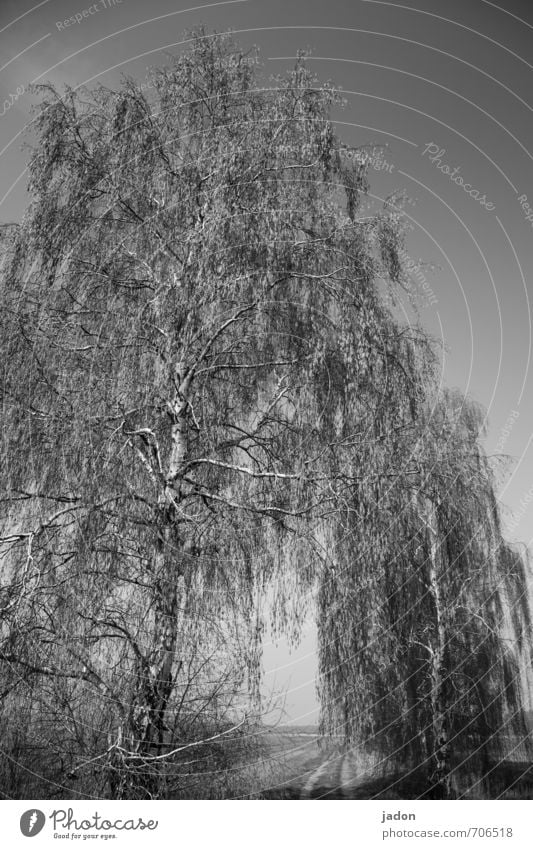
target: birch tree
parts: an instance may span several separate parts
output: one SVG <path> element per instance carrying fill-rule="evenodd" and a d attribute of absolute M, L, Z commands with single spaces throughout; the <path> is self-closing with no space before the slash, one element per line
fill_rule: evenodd
<path fill-rule="evenodd" d="M 400 358 L 411 357 L 418 339 L 394 324 L 381 295 L 383 281 L 398 287 L 401 222 L 393 206 L 370 218 L 361 214 L 368 156 L 347 157 L 334 132 L 330 112 L 337 99 L 331 86 L 319 84 L 300 59 L 292 72 L 266 85 L 260 81 L 255 54 L 245 54 L 227 37 L 197 31 L 188 50 L 151 76 L 149 88 L 127 79 L 118 91 L 41 88 L 42 102 L 33 126 L 39 139 L 30 163 L 30 202 L 3 285 L 3 480 L 2 664 L 9 682 L 8 711 L 41 698 L 48 682 L 72 682 L 64 697 L 78 722 L 101 730 L 80 760 L 73 751 L 68 774 L 99 767 L 107 794 L 117 797 L 161 797 L 181 790 L 166 780 L 180 753 L 201 741 L 204 720 L 215 702 L 234 706 L 218 736 L 240 723 L 241 692 L 258 693 L 262 626 L 256 600 L 268 585 L 275 586 L 272 616 L 276 627 L 297 636 L 304 596 L 320 570 L 331 568 L 323 546 L 359 481 L 369 475 L 353 458 L 352 443 L 386 372 L 401 392 L 411 380 Z"/>
<path fill-rule="evenodd" d="M 322 685 L 325 726 L 343 731 L 356 752 L 372 752 L 384 778 L 382 792 L 402 795 L 405 791 L 432 798 L 449 798 L 462 794 L 493 795 L 498 782 L 497 764 L 507 759 L 529 759 L 529 745 L 523 707 L 524 667 L 528 665 L 531 630 L 526 563 L 503 539 L 490 465 L 480 443 L 482 416 L 474 404 L 457 393 L 444 391 L 432 396 L 404 431 L 410 438 L 388 443 L 383 452 L 395 468 L 411 468 L 412 475 L 395 478 L 395 484 L 377 488 L 374 510 L 364 516 L 364 528 L 354 507 L 352 515 L 354 529 L 339 581 L 323 583 L 320 600 Z M 327 640 L 335 618 L 335 639 Z"/>

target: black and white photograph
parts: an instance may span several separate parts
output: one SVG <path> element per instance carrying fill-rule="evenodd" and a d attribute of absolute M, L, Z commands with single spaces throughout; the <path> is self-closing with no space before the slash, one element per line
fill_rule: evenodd
<path fill-rule="evenodd" d="M 350 845 L 430 845 L 438 836 L 461 845 L 527 846 L 533 795 L 533 361 L 533 5 L 525 0 L 230 0 L 192 5 L 179 0 L 0 0 L 0 807 L 18 840 L 115 839 L 147 846 L 170 837 L 181 811 L 195 810 L 197 832 L 177 841 L 203 848 L 215 810 L 250 818 L 245 847 L 267 841 L 277 810 L 299 821 L 332 817 L 317 801 L 346 801 L 338 816 L 370 816 L 373 830 L 364 838 L 351 828 Z M 324 846 L 300 837 L 295 825 L 284 841 Z M 226 834 L 219 845 L 241 846 Z"/>

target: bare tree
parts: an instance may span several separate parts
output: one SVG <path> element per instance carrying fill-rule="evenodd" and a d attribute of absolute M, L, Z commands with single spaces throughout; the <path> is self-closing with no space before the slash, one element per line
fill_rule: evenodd
<path fill-rule="evenodd" d="M 353 464 L 352 444 L 387 371 L 400 388 L 410 379 L 401 361 L 419 342 L 393 322 L 380 296 L 380 279 L 399 284 L 400 219 L 393 205 L 371 218 L 359 214 L 368 156 L 347 157 L 333 130 L 329 111 L 337 99 L 329 85 L 319 85 L 300 59 L 292 73 L 268 86 L 260 84 L 254 55 L 242 53 L 227 37 L 199 32 L 191 37 L 190 50 L 153 75 L 151 97 L 130 79 L 119 90 L 67 91 L 63 97 L 46 85 L 35 126 L 39 141 L 30 164 L 32 199 L 2 286 L 6 308 L 2 317 L 5 491 L 3 502 L 2 663 L 19 702 L 32 701 L 48 682 L 70 682 L 66 701 L 79 719 L 105 731 L 85 746 L 80 762 L 104 765 L 111 796 L 161 796 L 170 791 L 165 771 L 178 752 L 195 743 L 208 705 L 240 702 L 242 689 L 257 693 L 262 625 L 257 615 L 256 597 L 275 576 L 274 617 L 296 634 L 302 613 L 298 600 L 320 570 L 329 568 L 323 545 L 368 469 Z M 220 675 L 204 659 L 214 641 Z M 79 713 L 88 689 L 92 721 Z"/>
<path fill-rule="evenodd" d="M 404 234 L 400 208 L 393 197 L 372 217 L 364 207 L 368 150 L 349 151 L 336 137 L 330 116 L 337 95 L 312 77 L 302 56 L 290 74 L 266 84 L 259 75 L 255 53 L 244 54 L 228 36 L 195 32 L 185 53 L 152 74 L 147 90 L 127 79 L 119 90 L 68 91 L 62 96 L 46 85 L 35 125 L 38 141 L 30 165 L 32 202 L 4 257 L 0 326 L 3 372 L 0 629 L 3 724 L 13 752 L 30 749 L 46 767 L 48 790 L 36 780 L 30 787 L 36 795 L 73 793 L 82 775 L 96 796 L 157 798 L 198 793 L 193 774 L 222 773 L 228 751 L 240 758 L 258 705 L 263 617 L 258 600 L 268 594 L 275 625 L 297 639 L 308 591 L 318 581 L 323 727 L 343 730 L 347 740 L 376 749 L 389 763 L 422 771 L 433 795 L 452 796 L 469 771 L 479 776 L 505 744 L 507 725 L 519 736 L 523 722 L 516 660 L 530 632 L 523 565 L 502 539 L 489 468 L 478 442 L 480 419 L 473 405 L 436 387 L 437 350 L 419 326 L 405 327 L 394 313 L 394 295 L 410 288 L 402 264 Z M 25 736 L 15 733 L 14 715 L 24 717 Z M 487 727 L 501 728 L 489 744 Z"/>
<path fill-rule="evenodd" d="M 402 432 L 410 437 L 384 445 L 385 459 L 397 468 L 412 468 L 412 476 L 396 478 L 393 485 L 378 487 L 374 511 L 366 511 L 362 532 L 357 511 L 353 508 L 354 529 L 340 580 L 323 584 L 320 608 L 323 636 L 321 643 L 322 686 L 330 711 L 324 716 L 330 727 L 343 728 L 356 751 L 373 751 L 384 775 L 383 792 L 400 798 L 407 793 L 444 799 L 470 792 L 492 796 L 500 781 L 497 763 L 530 756 L 523 706 L 523 675 L 531 638 L 531 620 L 528 600 L 526 563 L 503 539 L 490 465 L 480 443 L 482 417 L 477 407 L 458 393 L 445 391 L 433 399 Z M 334 614 L 339 636 L 330 642 L 326 638 Z"/>

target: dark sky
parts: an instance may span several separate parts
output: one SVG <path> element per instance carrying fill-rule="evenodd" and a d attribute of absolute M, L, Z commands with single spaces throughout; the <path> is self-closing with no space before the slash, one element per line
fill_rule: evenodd
<path fill-rule="evenodd" d="M 121 72 L 142 78 L 148 65 L 164 64 L 166 52 L 180 50 L 184 31 L 201 22 L 211 29 L 235 29 L 242 44 L 259 46 L 267 74 L 287 68 L 299 47 L 312 50 L 311 67 L 344 91 L 347 107 L 337 114 L 339 135 L 349 144 L 371 143 L 386 146 L 381 161 L 370 171 L 372 202 L 376 209 L 386 195 L 405 190 L 412 229 L 407 245 L 407 259 L 427 261 L 416 277 L 422 322 L 444 343 L 443 382 L 460 387 L 483 405 L 488 415 L 487 449 L 506 451 L 516 459 L 500 490 L 510 538 L 533 542 L 533 382 L 530 363 L 533 248 L 533 221 L 526 221 L 529 202 L 533 219 L 533 151 L 530 144 L 533 126 L 533 5 L 526 0 L 495 3 L 484 0 L 408 0 L 404 3 L 369 0 L 238 0 L 201 5 L 183 0 L 99 0 L 94 4 L 80 0 L 0 0 L 1 82 L 3 108 L 0 104 L 0 222 L 19 220 L 27 202 L 25 164 L 28 153 L 20 149 L 32 99 L 25 90 L 29 82 L 49 80 L 58 85 L 117 84 Z M 285 645 L 266 648 L 267 680 L 289 687 L 286 710 L 294 721 L 309 722 L 314 719 L 315 638 L 313 625 L 299 652 L 290 656 Z M 64 20 L 81 13 L 81 22 L 64 27 Z M 461 177 L 470 193 L 450 177 Z"/>

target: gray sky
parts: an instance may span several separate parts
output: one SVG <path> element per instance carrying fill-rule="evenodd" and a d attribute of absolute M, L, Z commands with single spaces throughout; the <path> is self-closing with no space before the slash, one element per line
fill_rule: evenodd
<path fill-rule="evenodd" d="M 406 0 L 404 4 L 371 0 L 239 0 L 206 4 L 182 0 L 100 0 L 93 4 L 80 0 L 0 0 L 1 77 L 0 132 L 0 222 L 19 220 L 27 202 L 25 166 L 27 153 L 20 147 L 32 100 L 25 90 L 29 82 L 49 80 L 58 85 L 116 84 L 122 72 L 143 78 L 147 66 L 165 63 L 165 52 L 179 50 L 185 30 L 202 22 L 210 29 L 234 29 L 243 45 L 258 44 L 267 74 L 287 68 L 299 47 L 312 50 L 311 67 L 344 90 L 347 105 L 337 116 L 339 136 L 349 144 L 385 144 L 382 167 L 370 170 L 373 204 L 395 191 L 405 191 L 410 200 L 406 208 L 412 223 L 407 258 L 429 262 L 415 277 L 420 293 L 420 319 L 444 343 L 443 381 L 467 392 L 486 408 L 488 417 L 487 450 L 504 450 L 516 459 L 500 490 L 511 538 L 533 541 L 533 381 L 530 361 L 533 239 L 533 151 L 529 142 L 532 128 L 533 9 L 527 0 L 446 0 Z M 265 647 L 267 681 L 287 689 L 287 712 L 292 721 L 307 723 L 316 720 L 314 628 L 311 623 L 300 649 L 290 655 L 285 645 Z M 78 13 L 82 20 L 65 27 L 65 21 Z"/>

